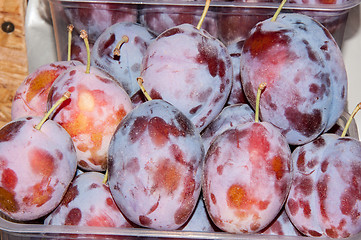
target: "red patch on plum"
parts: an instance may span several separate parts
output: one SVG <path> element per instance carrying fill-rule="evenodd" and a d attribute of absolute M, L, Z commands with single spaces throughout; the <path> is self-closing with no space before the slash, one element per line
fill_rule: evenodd
<path fill-rule="evenodd" d="M 68 204 L 72 201 L 78 196 L 79 192 L 78 188 L 76 187 L 78 186 L 71 185 L 68 189 L 66 194 L 65 195 L 63 200 L 62 201 L 62 205 L 68 206 Z"/>
<path fill-rule="evenodd" d="M 145 117 L 137 117 L 134 121 L 134 122 L 130 130 L 129 135 L 130 141 L 133 143 L 137 142 L 141 137 L 145 131 L 147 127 L 148 119 Z"/>
<path fill-rule="evenodd" d="M 18 182 L 17 174 L 11 169 L 9 168 L 7 168 L 3 170 L 1 177 L 1 183 L 5 188 L 9 190 L 13 190 L 16 186 Z"/>
<path fill-rule="evenodd" d="M 78 208 L 72 208 L 67 215 L 66 219 L 64 224 L 67 225 L 78 225 L 80 223 L 82 216 L 81 210 Z"/>
<path fill-rule="evenodd" d="M 27 121 L 16 121 L 10 123 L 4 127 L 2 128 L 0 136 L 0 142 L 10 141 L 15 138 L 14 137 L 18 135 L 18 133 L 22 127 L 25 123 Z"/>
<path fill-rule="evenodd" d="M 152 221 L 149 217 L 142 215 L 143 216 L 139 216 L 139 222 L 144 226 L 150 226 L 152 222 Z"/>
<path fill-rule="evenodd" d="M 291 126 L 306 137 L 309 137 L 320 129 L 322 121 L 321 120 L 322 118 L 321 111 L 317 109 L 313 110 L 314 111 L 310 114 L 306 113 L 303 113 L 294 108 L 290 107 L 289 107 L 285 109 L 285 115 Z"/>

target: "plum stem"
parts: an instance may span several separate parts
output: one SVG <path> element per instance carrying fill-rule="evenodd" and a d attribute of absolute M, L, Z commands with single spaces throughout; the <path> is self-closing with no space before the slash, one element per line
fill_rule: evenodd
<path fill-rule="evenodd" d="M 263 90 L 266 86 L 267 84 L 264 82 L 260 84 L 257 91 L 256 103 L 255 116 L 255 122 L 259 122 L 259 115 L 260 101 L 260 97 Z"/>
<path fill-rule="evenodd" d="M 143 85 L 144 81 L 142 77 L 138 77 L 137 80 L 138 83 L 141 89 L 141 90 L 148 101 L 151 101 L 152 99 L 145 89 Z"/>
<path fill-rule="evenodd" d="M 106 171 L 102 182 L 104 183 L 102 184 L 106 184 L 108 180 L 108 169 Z"/>
<path fill-rule="evenodd" d="M 81 30 L 80 32 L 80 34 L 81 32 L 80 37 L 83 39 L 86 46 L 87 56 L 87 62 L 86 69 L 86 73 L 90 73 L 90 50 L 88 38 L 87 32 L 85 30 Z"/>
<path fill-rule="evenodd" d="M 202 13 L 201 17 L 198 23 L 196 28 L 199 30 L 200 30 L 204 21 L 210 5 L 211 0 L 206 0 L 206 1 L 203 12 Z"/>
<path fill-rule="evenodd" d="M 276 21 L 276 20 L 282 9 L 287 0 L 282 0 L 281 4 L 280 5 L 273 16 L 271 20 L 272 22 Z"/>
<path fill-rule="evenodd" d="M 347 122 L 341 135 L 341 137 L 345 137 L 349 127 L 353 119 L 356 114 L 361 108 L 361 101 L 354 109 L 349 118 Z"/>
<path fill-rule="evenodd" d="M 68 50 L 67 61 L 70 61 L 71 59 L 71 50 L 72 36 L 72 32 L 74 28 L 75 27 L 71 24 L 70 23 L 67 27 L 68 33 Z"/>
<path fill-rule="evenodd" d="M 121 39 L 117 44 L 113 52 L 114 55 L 116 56 L 120 56 L 120 49 L 123 44 L 128 42 L 129 41 L 129 37 L 125 35 L 123 35 Z"/>
<path fill-rule="evenodd" d="M 52 112 L 61 104 L 66 100 L 70 98 L 71 93 L 68 91 L 63 94 L 63 95 L 51 108 L 44 116 L 40 122 L 35 126 L 35 129 L 40 130 L 42 126 L 49 117 Z"/>

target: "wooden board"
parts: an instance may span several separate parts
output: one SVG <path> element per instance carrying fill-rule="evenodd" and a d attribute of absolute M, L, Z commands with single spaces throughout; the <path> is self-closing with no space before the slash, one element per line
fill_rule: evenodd
<path fill-rule="evenodd" d="M 27 1 L 25 0 L 0 0 L 0 128 L 6 123 L 11 120 L 10 113 L 11 115 L 11 105 L 12 99 L 16 90 L 20 84 L 28 74 L 28 66 L 26 50 L 25 35 L 25 16 Z M 8 33 L 3 31 L 1 27 L 4 22 L 11 22 L 14 26 L 14 31 Z"/>

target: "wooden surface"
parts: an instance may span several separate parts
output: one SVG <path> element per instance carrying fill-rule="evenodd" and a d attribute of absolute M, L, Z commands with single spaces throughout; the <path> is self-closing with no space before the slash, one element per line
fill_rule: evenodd
<path fill-rule="evenodd" d="M 25 22 L 26 0 L 0 0 L 0 27 L 5 22 L 11 22 L 15 26 L 14 31 L 9 33 L 5 32 L 0 28 L 0 127 L 2 126 L 10 120 L 11 104 L 13 96 L 16 90 L 28 73 L 28 67 L 26 51 L 25 34 Z"/>

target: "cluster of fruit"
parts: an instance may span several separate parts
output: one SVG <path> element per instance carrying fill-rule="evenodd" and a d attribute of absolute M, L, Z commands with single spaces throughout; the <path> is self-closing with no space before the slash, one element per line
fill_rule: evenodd
<path fill-rule="evenodd" d="M 196 26 L 186 23 L 171 27 L 157 34 L 142 25 L 131 22 L 114 23 L 100 34 L 90 49 L 87 32 L 80 30 L 86 53 L 86 64 L 71 59 L 72 44 L 69 44 L 68 61 L 59 61 L 40 67 L 26 78 L 17 91 L 12 106 L 12 121 L 0 129 L 0 210 L 6 216 L 17 221 L 40 219 L 47 225 L 105 226 L 126 228 L 143 227 L 159 230 L 177 230 L 216 232 L 277 234 L 338 237 L 348 237 L 361 232 L 361 144 L 358 140 L 344 136 L 347 126 L 341 136 L 329 132 L 346 108 L 347 78 L 340 49 L 327 29 L 316 21 L 306 15 L 290 13 L 278 14 L 271 18 L 261 21 L 254 26 L 246 39 L 227 45 L 202 28 L 204 13 Z M 73 27 L 69 26 L 69 42 L 71 42 Z"/>

